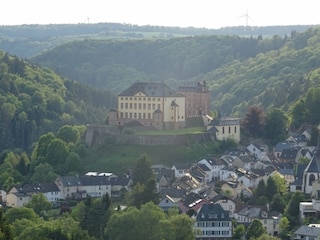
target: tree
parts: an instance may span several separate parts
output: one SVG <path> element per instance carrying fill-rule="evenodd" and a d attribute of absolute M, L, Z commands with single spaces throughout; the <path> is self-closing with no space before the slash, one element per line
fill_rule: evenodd
<path fill-rule="evenodd" d="M 270 140 L 274 143 L 278 142 L 283 139 L 284 139 L 287 133 L 287 130 L 288 118 L 284 111 L 281 111 L 283 110 L 277 108 L 273 108 L 267 112 L 266 121 L 264 129 L 265 137 Z"/>
<path fill-rule="evenodd" d="M 146 184 L 149 179 L 154 178 L 154 176 L 153 172 L 151 168 L 151 164 L 150 160 L 147 159 L 147 155 L 146 154 L 142 154 L 144 155 L 141 155 L 135 166 L 132 178 L 134 186 L 135 185 L 139 183 L 140 184 Z"/>
<path fill-rule="evenodd" d="M 242 239 L 245 234 L 246 230 L 245 231 L 245 226 L 242 224 L 237 224 L 235 228 L 234 227 L 233 235 L 233 239 Z"/>
<path fill-rule="evenodd" d="M 59 129 L 57 133 L 57 137 L 61 139 L 67 143 L 77 143 L 79 139 L 80 136 L 78 130 L 75 128 L 69 125 L 64 125 Z"/>
<path fill-rule="evenodd" d="M 290 225 L 290 229 L 291 229 L 299 223 L 299 218 L 296 217 L 299 216 L 299 203 L 306 200 L 304 195 L 302 192 L 298 192 L 298 191 L 293 193 L 292 197 L 291 197 L 287 206 L 284 213 L 285 217 L 287 217 L 289 221 Z"/>
<path fill-rule="evenodd" d="M 76 153 L 74 152 L 70 152 L 68 156 L 64 165 L 65 167 L 65 172 L 72 172 L 79 173 L 82 169 L 82 164 L 80 156 Z"/>
<path fill-rule="evenodd" d="M 38 143 L 34 151 L 35 151 L 35 154 L 32 154 L 37 158 L 45 158 L 47 155 L 47 151 L 48 147 L 51 142 L 51 141 L 55 139 L 55 137 L 53 133 L 50 132 L 46 134 L 40 136 Z M 35 160 L 34 158 L 33 160 Z"/>
<path fill-rule="evenodd" d="M 28 202 L 25 206 L 28 208 L 32 208 L 35 212 L 36 214 L 40 215 L 40 212 L 44 210 L 45 211 L 50 210 L 52 206 L 51 204 L 44 195 L 45 194 L 39 193 L 32 195 L 31 201 Z"/>
<path fill-rule="evenodd" d="M 256 189 L 255 190 L 255 196 L 257 200 L 259 197 L 266 196 L 266 186 L 264 180 L 260 180 Z"/>
<path fill-rule="evenodd" d="M 281 237 L 281 239 L 290 239 L 289 230 L 290 223 L 289 222 L 288 218 L 284 216 L 285 217 L 282 217 L 279 223 L 279 234 Z"/>
<path fill-rule="evenodd" d="M 13 240 L 13 237 L 11 229 L 8 223 L 5 218 L 4 219 L 2 208 L 0 211 L 0 240 Z"/>
<path fill-rule="evenodd" d="M 273 197 L 278 191 L 278 190 L 275 183 L 274 179 L 272 177 L 268 177 L 267 181 L 266 192 L 266 196 L 268 197 L 269 201 L 271 201 Z"/>
<path fill-rule="evenodd" d="M 263 134 L 263 130 L 265 122 L 265 115 L 263 109 L 257 106 L 258 105 L 254 105 L 249 107 L 246 113 L 243 123 L 244 128 L 246 128 L 252 136 L 257 137 L 261 137 Z"/>
<path fill-rule="evenodd" d="M 54 220 L 48 221 L 40 220 L 32 222 L 31 220 L 23 219 L 15 221 L 13 225 L 14 233 L 14 239 L 19 240 L 28 240 L 39 239 L 48 240 L 52 239 L 67 240 L 94 240 L 95 238 L 90 237 L 87 231 L 80 228 L 79 223 L 72 218 L 68 215 L 64 215 L 59 218 Z"/>
<path fill-rule="evenodd" d="M 131 240 L 148 239 L 163 240 L 190 240 L 194 239 L 193 226 L 193 220 L 185 214 L 172 214 L 167 215 L 156 205 L 150 202 L 141 206 L 140 210 L 134 207 L 130 207 L 123 211 L 119 211 L 112 214 L 105 231 L 109 239 L 116 240 L 127 239 L 129 235 Z M 122 230 L 126 228 L 126 232 Z"/>
<path fill-rule="evenodd" d="M 269 234 L 263 234 L 259 237 L 254 239 L 259 240 L 280 240 L 280 238 L 268 235 Z"/>
<path fill-rule="evenodd" d="M 104 238 L 104 229 L 110 216 L 110 210 L 111 202 L 108 193 L 100 198 L 96 198 L 94 199 L 89 196 L 83 201 L 84 205 L 80 204 L 77 214 L 75 215 L 80 221 L 80 225 L 82 229 L 87 230 L 90 235 L 96 237 L 94 238 L 100 239 Z"/>
<path fill-rule="evenodd" d="M 281 195 L 280 193 L 277 193 L 273 196 L 272 201 L 270 207 L 273 211 L 277 211 L 281 213 L 284 213 L 284 210 L 286 206 L 286 203 L 284 199 Z"/>
<path fill-rule="evenodd" d="M 63 140 L 59 139 L 53 139 L 48 146 L 46 157 L 47 162 L 52 166 L 54 167 L 64 163 L 66 160 L 69 153 L 66 144 Z"/>
<path fill-rule="evenodd" d="M 35 213 L 33 209 L 25 207 L 21 207 L 17 208 L 11 208 L 7 210 L 4 216 L 5 216 L 6 221 L 10 224 L 11 224 L 17 220 L 20 219 L 27 219 L 32 221 L 36 221 L 38 217 L 36 213 Z"/>
<path fill-rule="evenodd" d="M 255 238 L 257 238 L 261 236 L 261 235 L 266 233 L 266 231 L 263 226 L 261 222 L 260 221 L 255 219 L 248 227 L 246 234 L 246 239 Z"/>
<path fill-rule="evenodd" d="M 41 163 L 35 167 L 34 172 L 30 180 L 30 181 L 34 183 L 41 182 L 50 182 L 54 181 L 57 177 L 57 175 L 51 165 L 47 163 Z"/>

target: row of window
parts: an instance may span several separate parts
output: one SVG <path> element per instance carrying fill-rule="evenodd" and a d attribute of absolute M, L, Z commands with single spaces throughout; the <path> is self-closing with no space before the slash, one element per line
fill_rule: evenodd
<path fill-rule="evenodd" d="M 202 235 L 207 236 L 228 236 L 230 235 L 230 231 L 202 231 Z"/>
<path fill-rule="evenodd" d="M 157 104 L 153 104 L 147 103 L 149 104 L 143 103 L 125 103 L 121 102 L 120 105 L 120 109 L 135 109 L 152 110 L 161 109 L 161 105 L 159 104 L 155 105 Z M 157 105 L 157 109 L 156 107 Z"/>
<path fill-rule="evenodd" d="M 197 222 L 197 226 L 200 227 L 228 227 L 230 226 L 230 222 L 219 222 L 214 221 L 210 222 Z"/>
<path fill-rule="evenodd" d="M 132 101 L 133 100 L 138 101 L 136 100 L 141 101 L 141 100 L 144 101 L 156 101 L 156 98 L 152 97 L 154 98 L 148 97 L 120 97 L 121 100 L 128 100 Z M 161 98 L 157 98 L 157 101 L 161 101 Z"/>
<path fill-rule="evenodd" d="M 123 119 L 123 118 L 128 119 L 152 119 L 152 114 L 150 113 L 140 113 L 134 112 L 136 113 L 129 112 L 131 113 L 125 112 L 120 112 L 120 118 Z M 155 115 L 158 117 L 155 119 L 160 119 L 160 116 L 159 115 Z"/>
<path fill-rule="evenodd" d="M 228 134 L 231 134 L 231 126 L 229 126 L 228 129 Z M 222 134 L 225 134 L 225 128 L 227 127 L 222 127 Z M 238 127 L 234 126 L 234 133 L 237 133 L 237 128 Z"/>

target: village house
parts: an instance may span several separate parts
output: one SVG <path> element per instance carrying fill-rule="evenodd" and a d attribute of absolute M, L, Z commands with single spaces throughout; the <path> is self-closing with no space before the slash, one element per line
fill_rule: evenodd
<path fill-rule="evenodd" d="M 207 203 L 207 201 L 201 197 L 198 193 L 192 192 L 190 192 L 188 193 L 182 197 L 178 204 L 179 209 L 184 213 L 186 213 L 190 212 L 197 213 L 203 204 Z"/>
<path fill-rule="evenodd" d="M 231 239 L 232 235 L 232 221 L 230 217 L 228 212 L 223 209 L 220 204 L 208 203 L 202 205 L 200 210 L 196 217 L 195 225 L 196 235 L 196 240 L 203 240 L 224 239 Z"/>
<path fill-rule="evenodd" d="M 193 165 L 194 164 L 186 163 L 177 163 L 173 165 L 172 164 L 171 170 L 173 170 L 176 178 L 180 178 L 184 176 L 185 176 L 185 175 Z"/>
<path fill-rule="evenodd" d="M 161 168 L 163 169 L 160 169 L 154 170 L 155 175 L 156 179 L 156 183 L 158 191 L 159 193 L 161 189 L 171 187 L 172 184 L 175 178 L 175 171 L 171 169 Z"/>
<path fill-rule="evenodd" d="M 30 184 L 20 185 L 14 186 L 9 192 L 7 195 L 7 200 L 6 202 L 7 206 L 14 207 L 20 207 L 24 206 L 29 202 L 31 201 L 32 197 L 33 194 L 37 194 L 39 193 L 43 194 L 50 203 L 54 206 L 59 201 L 62 199 L 62 195 L 59 189 L 56 185 L 55 183 L 37 183 L 39 184 L 35 184 L 29 185 Z"/>
<path fill-rule="evenodd" d="M 212 120 L 207 126 L 207 130 L 215 133 L 216 137 L 216 139 L 222 141 L 230 139 L 235 141 L 236 143 L 240 142 L 240 119 L 238 118 L 224 117 L 222 118 L 217 118 Z"/>
<path fill-rule="evenodd" d="M 219 204 L 225 211 L 229 213 L 229 216 L 230 218 L 234 218 L 234 213 L 236 210 L 236 205 L 235 201 L 231 198 L 224 195 L 219 194 L 210 200 L 210 202 L 217 204 Z"/>
<path fill-rule="evenodd" d="M 293 148 L 295 144 L 293 141 L 282 141 L 278 143 L 277 143 L 275 147 L 274 148 L 273 152 L 275 157 L 278 159 L 279 159 L 281 154 L 282 154 L 283 150 Z"/>
<path fill-rule="evenodd" d="M 275 212 L 269 212 L 269 210 L 265 207 L 255 206 L 251 206 L 249 207 L 245 207 L 241 210 L 239 212 L 235 213 L 235 218 L 238 222 L 243 224 L 248 225 L 254 220 L 259 220 L 262 224 L 263 226 L 266 230 L 268 235 L 277 236 L 279 232 L 279 223 L 282 217 L 281 213 Z"/>
<path fill-rule="evenodd" d="M 80 200 L 86 198 L 87 196 L 96 197 L 101 197 L 107 193 L 111 198 L 111 187 L 110 176 L 102 175 L 95 175 L 87 174 L 89 175 L 77 176 L 58 176 L 55 182 L 62 194 L 62 199 L 73 199 Z"/>

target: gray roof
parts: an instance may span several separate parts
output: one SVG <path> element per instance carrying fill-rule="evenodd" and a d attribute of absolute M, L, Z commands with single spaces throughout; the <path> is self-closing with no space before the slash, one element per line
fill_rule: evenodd
<path fill-rule="evenodd" d="M 133 96 L 136 94 L 140 92 L 142 93 L 148 97 L 181 97 L 185 96 L 181 94 L 176 92 L 170 88 L 165 84 L 161 82 L 138 82 L 136 83 L 135 83 L 130 87 L 118 95 L 121 96 Z"/>
<path fill-rule="evenodd" d="M 320 228 L 316 227 L 303 225 L 304 226 L 299 227 L 295 232 L 295 235 L 308 236 L 316 237 L 320 235 Z"/>
<path fill-rule="evenodd" d="M 220 204 L 208 203 L 210 204 L 203 204 L 196 218 L 196 221 L 231 221 L 230 216 L 229 218 L 229 213 L 222 208 Z"/>
<path fill-rule="evenodd" d="M 63 186 L 80 186 L 81 184 L 79 177 L 75 176 L 60 176 L 60 180 L 61 180 Z"/>
<path fill-rule="evenodd" d="M 284 141 L 277 143 L 275 147 L 275 152 L 281 152 L 285 149 L 287 149 L 292 147 L 296 144 L 292 141 Z"/>
<path fill-rule="evenodd" d="M 240 125 L 240 119 L 238 118 L 222 117 L 224 118 L 217 118 L 212 120 L 209 124 L 211 126 L 223 126 L 236 125 Z"/>
<path fill-rule="evenodd" d="M 278 172 L 283 175 L 294 175 L 294 170 L 292 169 L 279 169 Z"/>
<path fill-rule="evenodd" d="M 110 185 L 110 181 L 108 176 L 85 176 L 87 175 L 79 177 L 80 181 L 81 182 L 83 186 L 93 186 L 106 185 Z"/>
<path fill-rule="evenodd" d="M 186 170 L 191 168 L 192 166 L 192 164 L 188 163 L 176 163 L 172 166 L 175 166 L 176 169 L 181 170 Z"/>
<path fill-rule="evenodd" d="M 300 149 L 296 148 L 291 148 L 287 149 L 283 149 L 283 150 L 280 156 L 281 159 L 290 159 L 294 160 L 296 157 Z"/>
<path fill-rule="evenodd" d="M 320 163 L 318 157 L 315 155 L 311 160 L 305 170 L 307 172 L 312 173 L 316 173 L 320 172 Z"/>

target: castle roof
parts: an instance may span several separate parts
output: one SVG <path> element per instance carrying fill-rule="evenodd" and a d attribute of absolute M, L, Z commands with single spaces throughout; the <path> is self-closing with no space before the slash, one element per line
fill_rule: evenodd
<path fill-rule="evenodd" d="M 174 91 L 165 84 L 161 82 L 139 82 L 135 83 L 127 89 L 118 95 L 121 96 L 133 96 L 139 93 L 141 93 L 148 97 L 183 97 L 183 95 Z"/>

